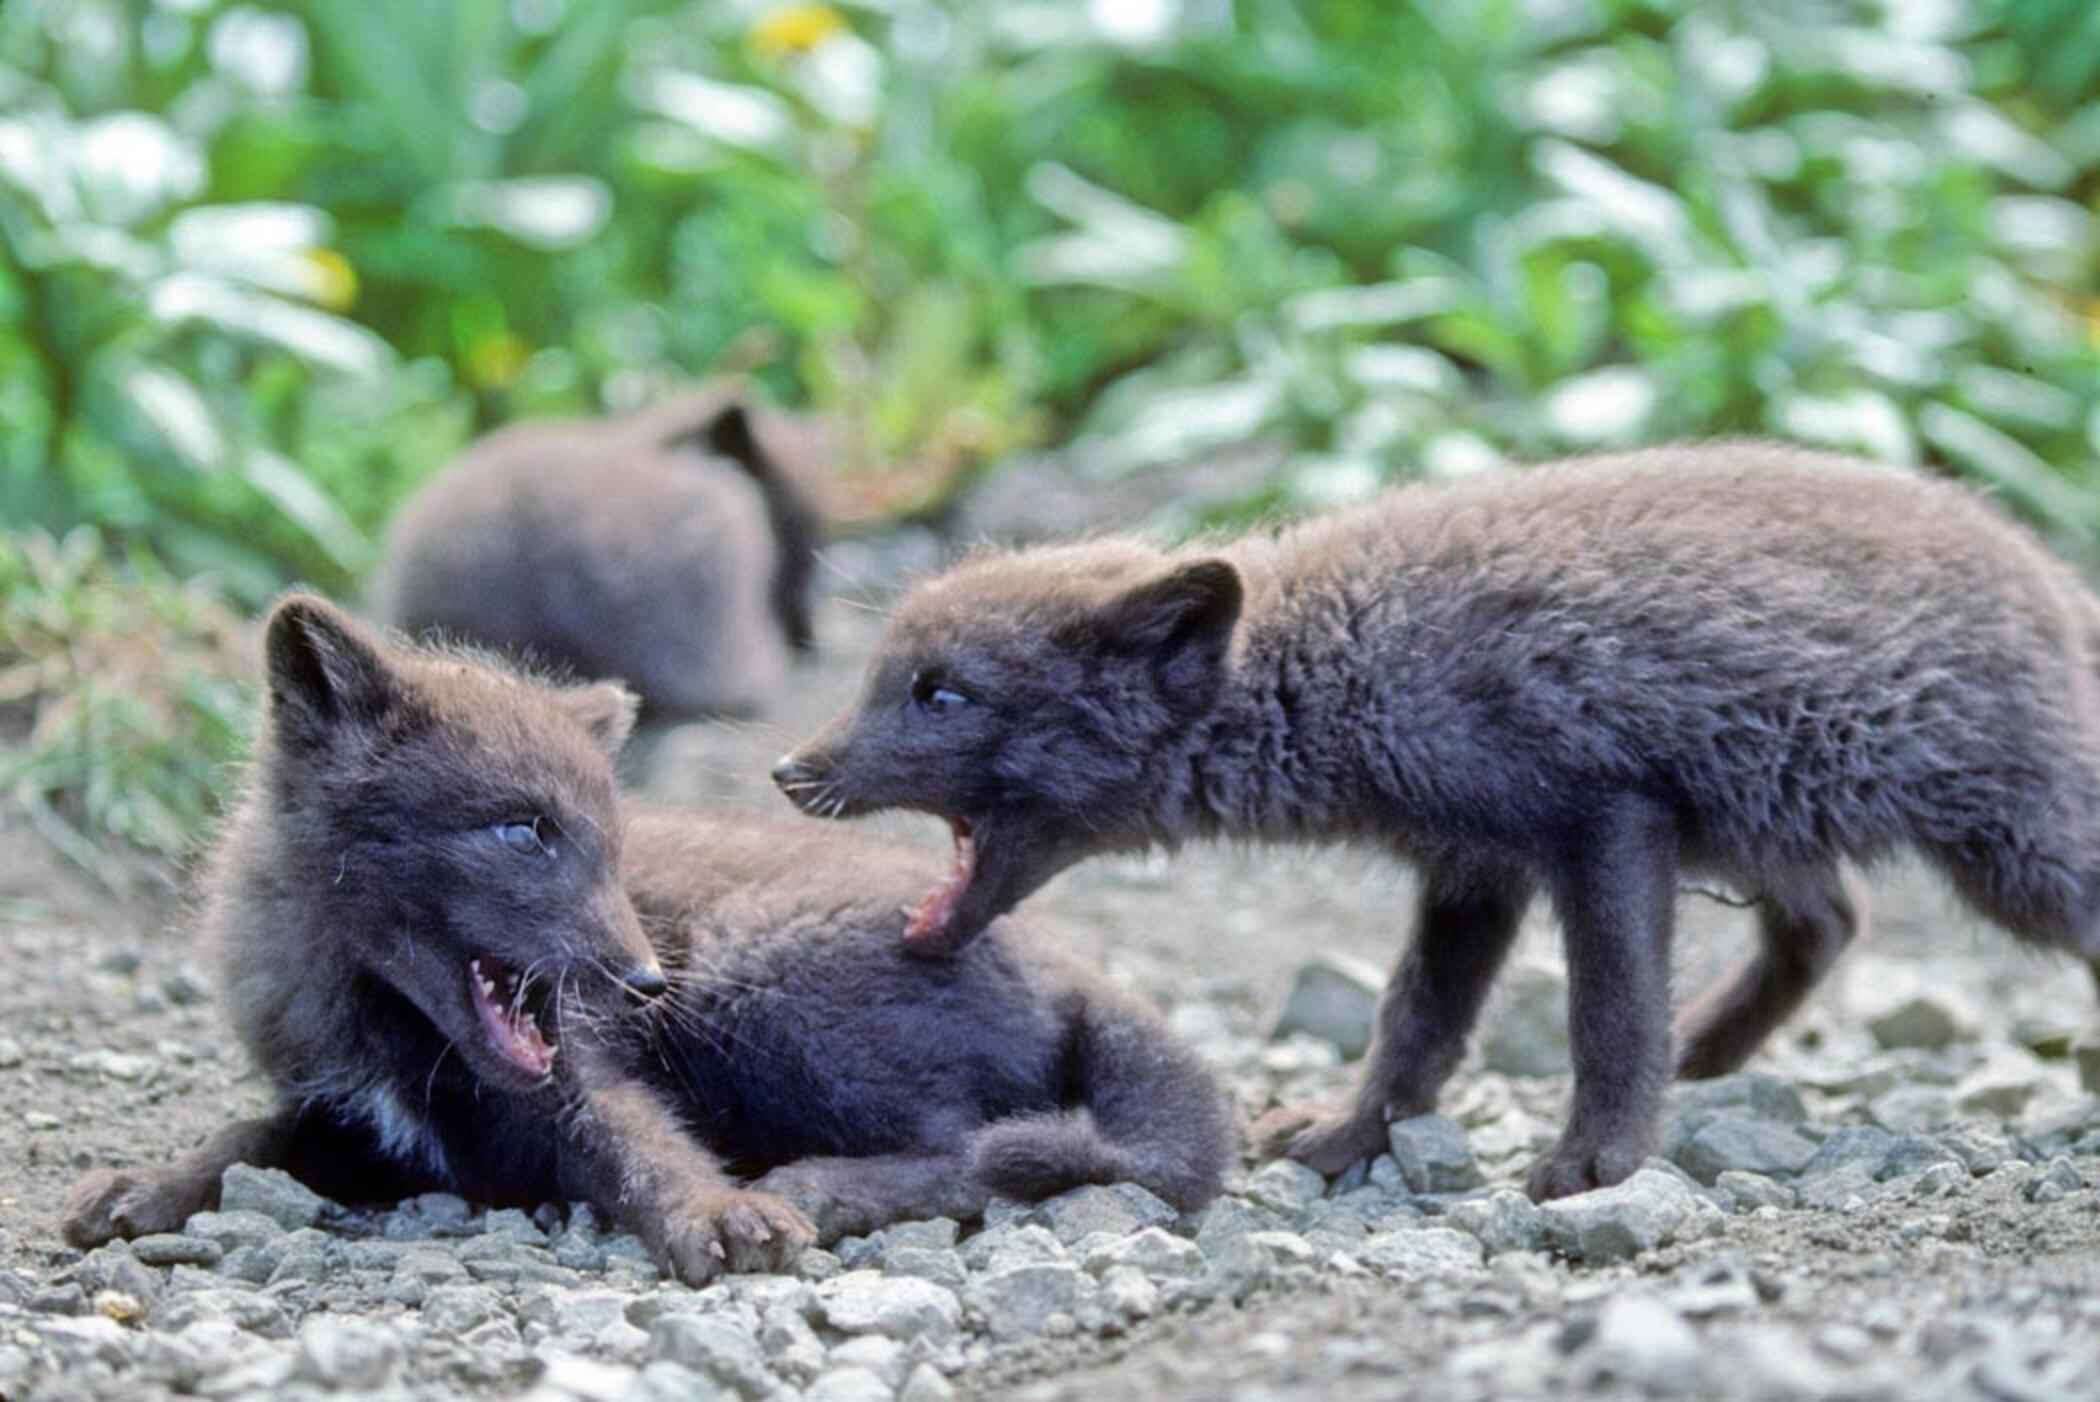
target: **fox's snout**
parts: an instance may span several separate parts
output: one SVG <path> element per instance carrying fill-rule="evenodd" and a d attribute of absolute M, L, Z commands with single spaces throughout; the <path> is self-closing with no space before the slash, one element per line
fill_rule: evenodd
<path fill-rule="evenodd" d="M 770 771 L 774 783 L 797 808 L 812 816 L 833 817 L 841 815 L 836 782 L 837 764 L 834 758 L 812 746 L 805 746 L 780 757 Z"/>

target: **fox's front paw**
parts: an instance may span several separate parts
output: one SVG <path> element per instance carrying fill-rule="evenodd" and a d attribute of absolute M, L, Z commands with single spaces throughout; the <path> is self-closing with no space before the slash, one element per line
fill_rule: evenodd
<path fill-rule="evenodd" d="M 1638 1136 L 1613 1139 L 1568 1133 L 1532 1170 L 1527 1181 L 1527 1194 L 1538 1203 L 1617 1184 L 1632 1174 L 1645 1158 L 1645 1147 Z"/>
<path fill-rule="evenodd" d="M 802 1212 L 784 1199 L 765 1192 L 724 1188 L 695 1194 L 680 1211 L 669 1214 L 661 1226 L 658 1254 L 662 1264 L 689 1285 L 706 1284 L 724 1269 L 737 1272 L 774 1272 L 786 1269 L 816 1238 L 816 1229 Z"/>
<path fill-rule="evenodd" d="M 69 1194 L 62 1213 L 61 1232 L 68 1244 L 85 1250 L 115 1240 L 180 1230 L 190 1216 L 208 1206 L 208 1186 L 203 1190 L 187 1178 L 142 1178 L 111 1170 L 97 1170 L 79 1180 Z"/>
<path fill-rule="evenodd" d="M 1368 1116 L 1354 1108 L 1345 1109 L 1321 1105 L 1295 1105 L 1272 1109 L 1253 1124 L 1248 1135 L 1258 1158 L 1288 1157 L 1330 1177 L 1385 1151 L 1389 1139 L 1383 1116 Z"/>

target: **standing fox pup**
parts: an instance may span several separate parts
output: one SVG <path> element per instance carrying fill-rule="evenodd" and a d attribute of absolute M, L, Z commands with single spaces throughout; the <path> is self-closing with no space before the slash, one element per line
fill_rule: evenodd
<path fill-rule="evenodd" d="M 783 460 L 814 447 L 809 428 L 751 404 L 737 385 L 724 383 L 609 422 L 526 422 L 479 441 L 416 495 L 393 522 L 373 591 L 374 606 L 384 620 L 410 633 L 436 632 L 569 669 L 584 678 L 621 680 L 639 693 L 653 720 L 760 711 L 785 681 L 789 654 L 812 643 L 809 593 L 821 524 L 797 477 L 811 466 Z"/>
<path fill-rule="evenodd" d="M 247 792 L 205 874 L 204 932 L 218 941 L 235 1031 L 278 1092 L 273 1114 L 227 1128 L 188 1158 L 159 1173 L 94 1172 L 75 1187 L 62 1228 L 76 1246 L 172 1229 L 217 1201 L 221 1173 L 233 1161 L 281 1167 L 332 1198 L 365 1202 L 442 1189 L 493 1204 L 590 1200 L 689 1282 L 729 1269 L 780 1269 L 807 1243 L 910 1216 L 975 1216 L 992 1192 L 1036 1197 L 1081 1183 L 1134 1180 L 1186 1208 L 1215 1194 L 1230 1147 L 1223 1100 L 1199 1064 L 1148 1014 L 1029 948 L 1020 928 L 997 928 L 956 963 L 927 963 L 904 951 L 902 906 L 935 874 L 918 856 L 795 821 L 769 823 L 618 805 L 610 764 L 632 718 L 632 697 L 610 684 L 558 690 L 459 654 L 388 647 L 320 600 L 295 596 L 278 606 L 267 627 L 269 718 Z"/>
<path fill-rule="evenodd" d="M 1090 854 L 1214 836 L 1380 845 L 1421 867 L 1413 938 L 1384 995 L 1372 1050 L 1353 1104 L 1276 1110 L 1255 1128 L 1260 1144 L 1330 1173 L 1381 1148 L 1387 1121 L 1431 1110 L 1534 893 L 1551 898 L 1567 945 L 1575 1086 L 1569 1124 L 1529 1181 L 1534 1197 L 1562 1196 L 1623 1179 L 1649 1150 L 1665 1081 L 1734 1069 L 1803 998 L 1862 925 L 1863 905 L 1841 865 L 1917 848 L 1976 910 L 2022 938 L 2100 957 L 2100 606 L 2068 569 L 1966 492 L 1843 459 L 1746 442 L 1580 460 L 1459 487 L 1400 489 L 1362 508 L 1217 547 L 1162 551 L 1121 538 L 977 557 L 917 589 L 897 608 L 858 705 L 773 771 L 799 806 L 832 817 L 897 807 L 939 814 L 954 827 L 956 867 L 917 909 L 906 939 L 925 952 L 954 952 L 1061 869 Z M 1761 950 L 1682 1016 L 1672 1036 L 1668 1000 L 1674 895 L 1688 871 L 1736 883 L 1756 897 Z"/>

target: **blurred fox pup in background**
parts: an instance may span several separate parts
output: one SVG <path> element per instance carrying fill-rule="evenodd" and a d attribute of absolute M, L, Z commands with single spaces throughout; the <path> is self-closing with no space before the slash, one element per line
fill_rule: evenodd
<path fill-rule="evenodd" d="M 791 652 L 811 646 L 811 578 L 822 525 L 807 488 L 826 463 L 822 429 L 760 406 L 740 386 L 724 383 L 609 421 L 550 421 L 515 424 L 477 442 L 412 498 L 392 523 L 372 594 L 378 616 L 405 631 L 475 642 L 586 678 L 620 680 L 638 693 L 651 720 L 753 715 L 783 684 Z"/>

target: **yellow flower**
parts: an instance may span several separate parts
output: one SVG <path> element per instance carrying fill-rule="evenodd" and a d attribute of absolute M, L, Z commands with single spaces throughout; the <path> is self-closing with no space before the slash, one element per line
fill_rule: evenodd
<path fill-rule="evenodd" d="M 358 279 L 353 267 L 343 255 L 329 248 L 315 247 L 306 250 L 303 255 L 307 268 L 308 287 L 307 296 L 318 305 L 333 312 L 347 311 L 354 303 L 359 289 Z"/>
<path fill-rule="evenodd" d="M 753 25 L 749 36 L 753 47 L 772 58 L 811 51 L 827 39 L 846 28 L 846 21 L 838 11 L 825 4 L 798 3 L 779 6 L 769 11 Z"/>
<path fill-rule="evenodd" d="M 479 389 L 501 389 L 513 384 L 522 373 L 530 354 L 530 348 L 522 339 L 511 333 L 504 331 L 485 335 L 474 341 L 468 350 L 463 368 L 470 383 Z"/>

